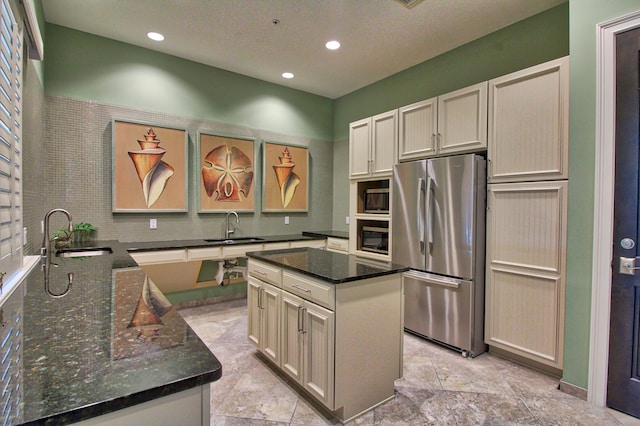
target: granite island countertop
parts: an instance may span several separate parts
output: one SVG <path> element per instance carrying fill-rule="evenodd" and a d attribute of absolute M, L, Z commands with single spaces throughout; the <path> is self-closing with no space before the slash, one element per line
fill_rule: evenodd
<path fill-rule="evenodd" d="M 64 424 L 91 418 L 212 382 L 222 377 L 222 366 L 218 360 L 156 288 L 126 252 L 125 246 L 114 240 L 95 244 L 112 248 L 113 254 L 79 258 L 51 257 L 56 266 L 48 267 L 48 278 L 38 263 L 11 296 L 22 297 L 22 367 L 18 378 L 22 395 L 18 415 L 11 424 Z M 70 272 L 72 276 L 72 285 L 64 297 L 52 297 L 67 291 Z"/>
<path fill-rule="evenodd" d="M 350 255 L 312 248 L 295 248 L 287 249 L 246 252 L 247 257 L 264 262 L 325 281 L 332 284 L 337 284 L 404 272 L 410 270 L 406 266 L 359 257 L 354 255 Z"/>

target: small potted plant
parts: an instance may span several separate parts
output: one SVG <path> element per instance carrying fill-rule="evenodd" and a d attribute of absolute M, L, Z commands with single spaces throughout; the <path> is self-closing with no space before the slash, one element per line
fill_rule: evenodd
<path fill-rule="evenodd" d="M 71 231 L 70 233 L 67 227 L 62 227 L 56 231 L 54 235 L 55 247 L 58 248 L 70 247 L 72 241 L 75 244 L 81 244 L 91 240 L 91 234 L 97 230 L 97 227 L 85 222 L 81 222 L 74 224 L 72 233 Z"/>
<path fill-rule="evenodd" d="M 73 243 L 83 243 L 89 241 L 93 232 L 97 231 L 97 227 L 96 227 L 89 223 L 81 222 L 74 225 L 72 235 Z"/>

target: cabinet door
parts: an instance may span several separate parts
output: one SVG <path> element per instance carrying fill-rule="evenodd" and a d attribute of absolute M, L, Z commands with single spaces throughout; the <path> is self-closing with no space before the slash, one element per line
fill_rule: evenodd
<path fill-rule="evenodd" d="M 399 125 L 398 158 L 399 161 L 428 157 L 436 155 L 436 144 L 435 144 L 437 120 L 437 98 L 433 98 L 399 108 Z"/>
<path fill-rule="evenodd" d="M 261 334 L 262 338 L 261 349 L 264 355 L 273 361 L 278 366 L 280 362 L 280 352 L 279 329 L 281 301 L 281 290 L 266 283 L 263 285 L 261 299 Z"/>
<path fill-rule="evenodd" d="M 370 170 L 370 150 L 371 128 L 371 121 L 369 117 L 368 118 L 351 123 L 350 126 L 349 140 L 350 148 L 350 176 L 353 178 L 369 176 Z"/>
<path fill-rule="evenodd" d="M 397 110 L 393 110 L 372 117 L 371 122 L 372 129 L 370 153 L 371 151 L 371 173 L 376 176 L 391 175 L 393 166 L 396 161 L 397 135 Z"/>
<path fill-rule="evenodd" d="M 487 227 L 486 318 L 485 340 L 487 344 L 552 367 L 562 369 L 563 363 L 567 208 L 567 181 L 562 181 L 537 182 L 489 185 L 488 192 Z"/>
<path fill-rule="evenodd" d="M 304 381 L 303 386 L 314 396 L 326 405 L 332 409 L 334 382 L 333 376 L 334 368 L 334 312 L 328 310 L 313 303 L 305 301 L 303 326 L 304 346 Z"/>
<path fill-rule="evenodd" d="M 569 58 L 565 57 L 542 64 L 489 81 L 489 113 L 488 136 L 489 183 L 541 180 L 564 179 L 568 178 L 569 86 Z"/>
<path fill-rule="evenodd" d="M 488 82 L 481 83 L 446 94 L 438 97 L 438 154 L 448 154 L 484 150 L 487 146 L 487 92 Z"/>
<path fill-rule="evenodd" d="M 259 349 L 261 345 L 261 326 L 259 302 L 262 283 L 258 280 L 250 276 L 247 282 L 247 296 L 248 318 L 248 339 Z"/>
<path fill-rule="evenodd" d="M 285 291 L 282 296 L 281 333 L 281 365 L 283 370 L 296 381 L 301 384 L 303 371 L 302 366 L 302 313 L 304 301 L 300 298 Z"/>

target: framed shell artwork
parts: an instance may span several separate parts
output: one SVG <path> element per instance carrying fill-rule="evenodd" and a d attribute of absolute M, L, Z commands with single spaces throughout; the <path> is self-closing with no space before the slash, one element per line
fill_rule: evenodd
<path fill-rule="evenodd" d="M 112 124 L 112 166 L 113 170 L 112 189 L 113 212 L 186 212 L 188 207 L 187 198 L 187 157 L 188 135 L 186 130 L 149 124 L 113 119 Z"/>
<path fill-rule="evenodd" d="M 307 147 L 268 142 L 264 142 L 263 151 L 263 212 L 308 212 L 309 173 L 309 156 Z"/>
<path fill-rule="evenodd" d="M 198 139 L 198 182 L 199 212 L 206 213 L 226 212 L 232 210 L 238 212 L 253 212 L 255 203 L 255 140 L 251 138 L 218 134 L 212 134 L 201 132 Z"/>

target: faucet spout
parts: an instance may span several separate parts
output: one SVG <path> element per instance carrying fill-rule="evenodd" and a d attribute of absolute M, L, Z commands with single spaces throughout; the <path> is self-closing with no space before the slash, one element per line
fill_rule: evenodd
<path fill-rule="evenodd" d="M 73 232 L 73 226 L 72 217 L 70 213 L 65 209 L 57 208 L 58 209 L 53 209 L 46 213 L 44 217 L 44 234 L 43 241 L 41 249 L 41 258 L 48 258 L 50 251 L 50 244 L 51 242 L 49 234 L 49 226 L 50 218 L 54 213 L 58 212 L 62 213 L 66 215 L 68 220 L 68 228 L 69 232 Z"/>
<path fill-rule="evenodd" d="M 229 239 L 230 235 L 234 233 L 235 233 L 237 225 L 239 224 L 239 218 L 237 212 L 233 211 L 228 211 L 226 214 L 226 224 L 225 235 L 225 239 Z M 235 223 L 232 229 L 230 223 L 230 218 L 232 215 L 235 216 Z"/>

